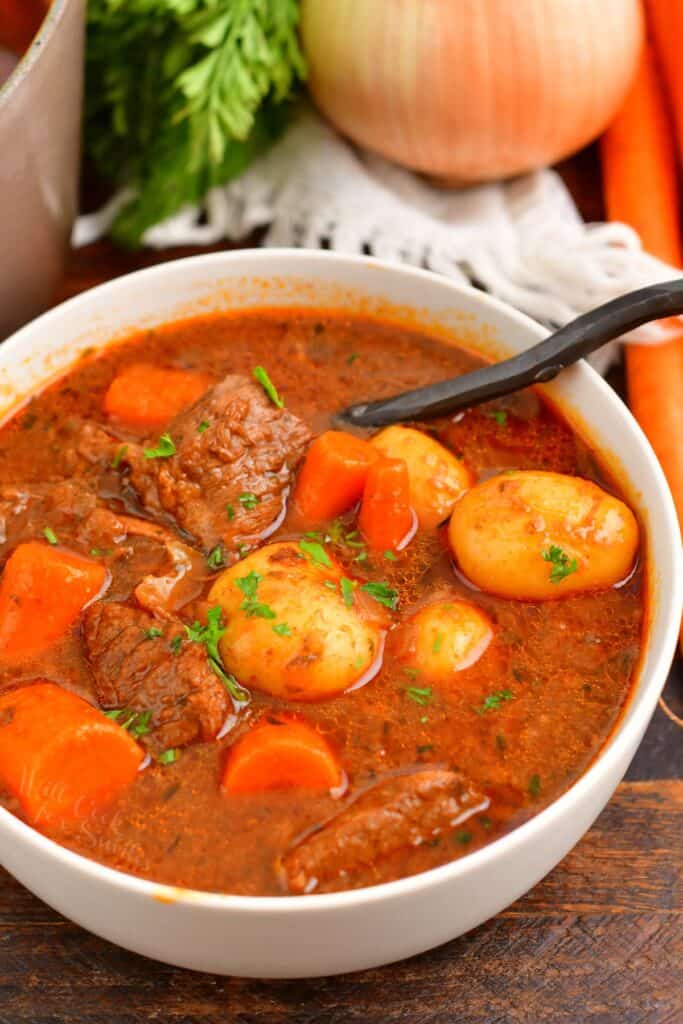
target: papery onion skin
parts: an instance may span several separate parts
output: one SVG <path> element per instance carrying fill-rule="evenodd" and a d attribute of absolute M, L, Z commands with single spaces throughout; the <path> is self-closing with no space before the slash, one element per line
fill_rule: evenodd
<path fill-rule="evenodd" d="M 466 183 L 506 177 L 554 162 L 577 150 L 601 133 L 617 110 L 634 75 L 644 33 L 640 0 L 393 0 L 302 0 L 301 23 L 303 43 L 309 65 L 309 88 L 318 106 L 337 128 L 358 143 L 408 167 L 457 183 Z"/>

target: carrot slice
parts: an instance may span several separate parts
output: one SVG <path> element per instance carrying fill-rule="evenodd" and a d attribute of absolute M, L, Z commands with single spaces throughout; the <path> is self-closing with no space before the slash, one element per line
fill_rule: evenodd
<path fill-rule="evenodd" d="M 19 803 L 30 824 L 51 827 L 84 817 L 108 801 L 135 778 L 145 753 L 127 732 L 79 697 L 50 682 L 38 681 L 31 685 L 7 692 L 0 697 L 0 783 Z"/>
<path fill-rule="evenodd" d="M 104 397 L 103 404 L 104 411 L 111 417 L 132 426 L 144 429 L 163 426 L 176 415 L 199 398 L 211 386 L 211 378 L 204 374 L 176 369 L 163 368 L 141 363 L 131 365 L 120 372 L 111 383 Z"/>
<path fill-rule="evenodd" d="M 361 498 L 369 469 L 377 457 L 377 452 L 369 443 L 352 435 L 339 431 L 326 431 L 311 444 L 298 478 L 295 494 L 295 503 L 304 518 L 312 522 L 319 522 L 336 517 L 353 506 Z"/>
<path fill-rule="evenodd" d="M 364 490 L 359 517 L 359 527 L 369 546 L 375 549 L 395 551 L 408 539 L 417 521 L 410 505 L 410 484 L 407 466 L 403 459 L 383 458 L 377 460 L 370 468 Z"/>
<path fill-rule="evenodd" d="M 602 139 L 602 159 L 606 206 L 610 218 L 625 221 L 638 232 L 646 249 L 658 258 L 677 266 L 683 265 L 683 247 L 680 233 L 678 176 L 674 144 L 656 61 L 652 49 L 646 49 L 633 85 L 622 109 Z M 674 332 L 670 341 L 657 345 L 627 345 L 625 353 L 629 402 L 632 410 L 647 435 L 667 477 L 678 510 L 679 520 L 683 524 L 683 421 L 683 327 L 678 320 L 664 321 Z M 672 46 L 679 43 L 672 37 Z"/>
<path fill-rule="evenodd" d="M 338 786 L 342 779 L 342 772 L 335 755 L 325 740 L 316 729 L 302 721 L 290 718 L 269 716 L 256 724 L 231 750 L 222 777 L 222 790 L 232 793 L 249 793 L 297 787 L 313 790 L 327 790 Z"/>
<path fill-rule="evenodd" d="M 99 563 L 69 551 L 37 542 L 28 542 L 18 546 L 7 561 L 0 583 L 0 656 L 17 659 L 35 655 L 59 639 L 78 616 L 83 607 L 101 591 L 107 578 L 107 570 Z"/>
<path fill-rule="evenodd" d="M 679 159 L 683 159 L 683 65 L 680 58 L 680 45 L 683 38 L 683 3 L 679 0 L 647 0 L 645 4 L 648 24 L 654 42 L 654 46 L 661 65 L 676 129 Z"/>

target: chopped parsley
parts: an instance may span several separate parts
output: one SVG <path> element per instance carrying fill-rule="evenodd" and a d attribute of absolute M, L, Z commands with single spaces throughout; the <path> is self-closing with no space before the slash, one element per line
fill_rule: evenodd
<path fill-rule="evenodd" d="M 347 358 L 346 362 L 350 367 L 359 357 L 359 353 L 353 351 Z"/>
<path fill-rule="evenodd" d="M 418 756 L 427 753 L 434 751 L 434 744 L 430 743 L 422 744 L 417 746 L 416 750 Z"/>
<path fill-rule="evenodd" d="M 58 539 L 56 535 L 52 529 L 48 526 L 43 529 L 43 535 L 50 545 L 58 545 Z"/>
<path fill-rule="evenodd" d="M 411 667 L 405 667 L 404 672 L 408 677 L 414 680 L 418 678 L 419 674 L 419 669 Z"/>
<path fill-rule="evenodd" d="M 340 583 L 341 594 L 343 598 L 344 602 L 347 607 L 351 607 L 353 604 L 353 596 L 354 582 L 346 577 L 342 577 Z"/>
<path fill-rule="evenodd" d="M 124 444 L 119 447 L 114 456 L 110 464 L 111 468 L 116 469 L 119 467 L 128 450 L 128 444 Z"/>
<path fill-rule="evenodd" d="M 167 458 L 176 454 L 177 450 L 175 445 L 172 439 L 168 433 L 165 433 L 160 436 L 158 444 L 156 448 L 147 448 L 143 450 L 143 454 L 146 459 Z"/>
<path fill-rule="evenodd" d="M 493 410 L 486 413 L 490 418 L 494 419 L 499 426 L 505 426 L 507 421 L 507 413 L 503 410 Z"/>
<path fill-rule="evenodd" d="M 436 631 L 436 632 L 432 646 L 432 652 L 437 655 L 441 649 L 443 642 L 444 638 L 444 634 L 440 631 Z"/>
<path fill-rule="evenodd" d="M 170 648 L 174 655 L 178 655 L 182 647 L 183 640 L 181 635 L 177 635 L 173 637 L 170 643 Z"/>
<path fill-rule="evenodd" d="M 464 830 L 460 830 L 455 832 L 453 837 L 455 841 L 463 845 L 466 845 L 470 843 L 472 839 L 472 833 L 468 831 Z"/>
<path fill-rule="evenodd" d="M 161 638 L 164 634 L 162 629 L 158 627 L 151 627 L 143 631 L 143 635 L 144 639 L 149 640 L 153 640 Z"/>
<path fill-rule="evenodd" d="M 299 543 L 299 547 L 303 553 L 307 556 L 312 563 L 328 568 L 332 568 L 332 563 L 324 548 L 319 541 L 302 539 Z"/>
<path fill-rule="evenodd" d="M 527 787 L 529 796 L 536 797 L 540 794 L 541 790 L 541 782 L 539 774 L 533 774 L 530 779 Z"/>
<path fill-rule="evenodd" d="M 224 565 L 224 558 L 222 546 L 218 545 L 209 552 L 206 558 L 207 566 L 214 571 L 220 568 Z"/>
<path fill-rule="evenodd" d="M 206 420 L 202 420 L 197 427 L 197 432 L 201 434 L 206 431 L 210 427 L 210 423 Z"/>
<path fill-rule="evenodd" d="M 406 696 L 415 703 L 421 706 L 426 706 L 430 704 L 433 698 L 432 687 L 426 687 L 422 688 L 418 687 L 413 686 L 405 688 Z"/>
<path fill-rule="evenodd" d="M 552 545 L 547 549 L 542 551 L 542 556 L 545 561 L 551 563 L 552 566 L 549 578 L 552 584 L 558 584 L 568 576 L 578 571 L 578 562 L 576 558 L 571 559 L 562 548 L 556 545 Z"/>
<path fill-rule="evenodd" d="M 161 753 L 158 757 L 158 763 L 164 765 L 171 764 L 178 760 L 179 754 L 179 750 L 176 748 L 169 748 Z"/>
<path fill-rule="evenodd" d="M 203 625 L 197 621 L 190 625 L 184 625 L 188 641 L 205 645 L 209 663 L 215 674 L 219 677 L 234 700 L 241 703 L 248 701 L 249 697 L 247 692 L 239 684 L 232 674 L 226 673 L 218 647 L 218 643 L 227 630 L 222 624 L 222 608 L 218 604 L 207 611 L 207 624 Z"/>
<path fill-rule="evenodd" d="M 230 504 L 226 504 L 226 512 L 228 520 L 231 521 L 235 518 L 235 508 Z"/>
<path fill-rule="evenodd" d="M 498 710 L 503 702 L 508 701 L 514 698 L 514 694 L 508 689 L 504 689 L 488 695 L 480 706 L 474 708 L 478 715 L 482 715 L 488 711 Z"/>
<path fill-rule="evenodd" d="M 94 547 L 90 549 L 90 555 L 95 558 L 106 557 L 110 556 L 112 553 L 112 548 L 102 548 Z"/>
<path fill-rule="evenodd" d="M 258 366 L 252 370 L 253 376 L 262 387 L 267 396 L 277 408 L 284 408 L 285 403 L 279 395 L 268 374 L 264 367 Z"/>
<path fill-rule="evenodd" d="M 262 580 L 262 576 L 253 570 L 245 576 L 235 580 L 235 585 L 242 591 L 244 598 L 240 606 L 241 610 L 245 611 L 247 617 L 254 617 L 268 619 L 276 619 L 276 614 L 270 606 L 258 600 L 257 595 L 258 586 Z"/>
<path fill-rule="evenodd" d="M 253 493 L 249 492 L 241 493 L 238 500 L 242 507 L 247 510 L 252 510 L 259 504 L 261 499 Z"/>
<path fill-rule="evenodd" d="M 120 727 L 129 732 L 132 737 L 137 738 L 150 732 L 150 722 L 152 711 L 148 710 L 137 712 L 128 708 L 121 708 L 102 712 L 106 717 L 116 722 Z"/>
<path fill-rule="evenodd" d="M 384 553 L 384 558 L 391 561 L 397 561 L 397 556 L 394 552 L 390 550 L 386 550 Z"/>
<path fill-rule="evenodd" d="M 292 637 L 292 632 L 289 624 L 285 622 L 281 622 L 274 625 L 272 627 L 273 632 L 282 637 Z"/>
<path fill-rule="evenodd" d="M 367 593 L 379 603 L 385 606 L 391 610 L 396 610 L 398 603 L 398 591 L 387 584 L 383 582 L 369 581 L 361 586 L 361 590 Z"/>
<path fill-rule="evenodd" d="M 239 559 L 244 559 L 249 552 L 248 546 L 242 543 L 238 543 L 237 550 Z"/>

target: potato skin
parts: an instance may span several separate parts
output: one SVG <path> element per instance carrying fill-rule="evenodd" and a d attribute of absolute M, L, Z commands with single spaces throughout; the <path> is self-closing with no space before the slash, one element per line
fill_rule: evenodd
<path fill-rule="evenodd" d="M 448 529 L 449 542 L 459 568 L 478 588 L 507 598 L 533 600 L 552 599 L 611 586 L 625 578 L 633 567 L 639 540 L 639 529 L 635 516 L 624 503 L 588 480 L 558 473 L 539 471 L 518 471 L 494 477 L 472 488 L 455 506 Z M 552 580 L 554 565 L 548 558 L 552 547 L 559 548 L 570 564 L 576 559 L 577 569 L 558 579 Z"/>
<path fill-rule="evenodd" d="M 449 516 L 457 500 L 474 482 L 474 476 L 462 461 L 446 448 L 427 434 L 413 428 L 395 425 L 386 428 L 372 438 L 371 443 L 383 454 L 391 458 L 404 460 L 407 464 L 410 481 L 411 504 L 417 515 L 420 526 L 424 528 L 435 527 Z"/>
<path fill-rule="evenodd" d="M 398 655 L 403 664 L 415 670 L 421 683 L 440 685 L 453 684 L 455 675 L 471 666 L 484 654 L 493 637 L 493 629 L 489 618 L 483 610 L 468 602 L 453 598 L 431 603 L 423 607 L 401 626 Z"/>
<path fill-rule="evenodd" d="M 331 567 L 320 566 L 304 555 L 296 542 L 280 542 L 264 546 L 223 572 L 210 590 L 209 601 L 222 607 L 228 629 L 218 645 L 226 667 L 243 685 L 286 699 L 308 701 L 329 698 L 355 685 L 380 659 L 386 622 L 382 607 L 358 589 L 354 590 L 352 607 L 347 607 L 338 587 L 343 571 L 330 557 Z M 241 607 L 246 596 L 236 583 L 252 572 L 259 574 L 257 600 L 272 609 L 276 618 L 251 617 Z M 277 635 L 272 627 L 285 622 L 292 636 Z M 337 584 L 334 589 L 324 585 L 326 581 Z"/>

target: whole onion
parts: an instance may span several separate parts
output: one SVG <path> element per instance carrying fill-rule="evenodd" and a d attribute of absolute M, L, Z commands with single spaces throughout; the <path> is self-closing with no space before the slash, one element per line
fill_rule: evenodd
<path fill-rule="evenodd" d="M 416 170 L 465 183 L 509 176 L 553 162 L 582 147 L 601 132 L 616 111 L 633 77 L 643 37 L 643 17 L 640 0 L 302 0 L 302 36 L 310 68 L 309 87 L 318 106 L 338 129 L 363 146 Z"/>

